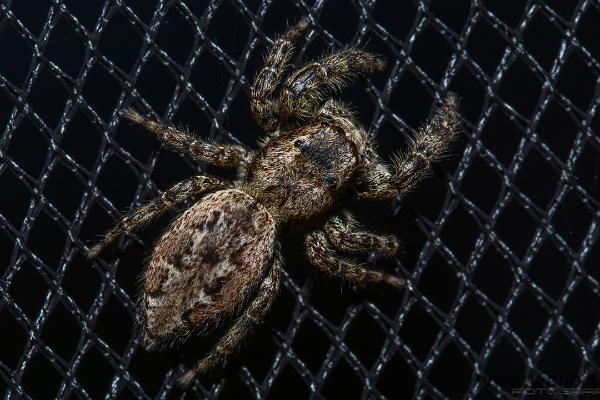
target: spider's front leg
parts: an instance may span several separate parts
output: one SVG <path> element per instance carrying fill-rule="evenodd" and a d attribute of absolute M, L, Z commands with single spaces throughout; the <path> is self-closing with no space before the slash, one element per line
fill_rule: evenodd
<path fill-rule="evenodd" d="M 188 386 L 199 373 L 201 375 L 225 364 L 229 356 L 237 349 L 244 338 L 250 333 L 254 326 L 262 322 L 263 319 L 278 293 L 280 281 L 280 274 L 282 263 L 280 253 L 276 252 L 271 269 L 269 273 L 256 292 L 256 296 L 233 324 L 227 331 L 218 341 L 212 350 L 192 368 L 188 371 L 179 379 L 179 383 L 184 387 Z"/>
<path fill-rule="evenodd" d="M 251 92 L 251 100 L 250 102 L 252 115 L 255 120 L 266 133 L 271 133 L 276 130 L 280 122 L 278 116 L 276 104 L 271 97 L 281 80 L 283 74 L 288 66 L 294 51 L 294 43 L 309 26 L 309 19 L 301 19 L 295 26 L 282 35 L 276 38 L 271 46 L 264 62 L 264 66 L 257 74 L 254 81 Z"/>
<path fill-rule="evenodd" d="M 134 231 L 155 218 L 184 201 L 192 195 L 198 196 L 213 191 L 226 188 L 230 186 L 226 181 L 217 178 L 199 175 L 201 176 L 194 176 L 176 184 L 167 190 L 159 197 L 152 200 L 121 219 L 116 226 L 109 230 L 101 241 L 89 250 L 87 254 L 89 258 L 94 258 L 109 244 L 115 240 L 126 231 Z"/>
<path fill-rule="evenodd" d="M 279 111 L 283 118 L 300 120 L 308 118 L 314 115 L 327 93 L 343 89 L 353 79 L 360 75 L 370 74 L 376 71 L 381 71 L 384 67 L 385 63 L 370 53 L 354 48 L 348 48 L 331 54 L 315 62 L 307 64 L 293 73 L 284 83 L 278 101 Z"/>
<path fill-rule="evenodd" d="M 314 231 L 307 235 L 305 243 L 309 260 L 317 269 L 329 276 L 347 280 L 352 283 L 360 285 L 369 284 L 385 284 L 397 289 L 401 288 L 404 284 L 404 280 L 395 276 L 377 271 L 369 270 L 365 268 L 360 264 L 339 257 L 336 253 L 323 231 Z"/>
<path fill-rule="evenodd" d="M 430 172 L 432 163 L 440 159 L 456 135 L 458 128 L 458 120 L 457 111 L 458 101 L 455 94 L 449 93 L 444 100 L 443 104 L 436 112 L 432 119 L 420 129 L 415 137 L 411 142 L 409 149 L 394 160 L 393 173 L 389 171 L 388 167 L 381 161 L 375 152 L 371 150 L 371 157 L 365 161 L 364 165 L 359 172 L 357 180 L 357 190 L 360 197 L 376 199 L 389 199 L 399 194 L 410 191 L 414 186 Z"/>
<path fill-rule="evenodd" d="M 133 122 L 140 125 L 157 136 L 162 141 L 177 151 L 179 151 L 199 161 L 205 161 L 214 165 L 226 167 L 237 167 L 243 164 L 248 164 L 253 154 L 240 146 L 232 144 L 220 144 L 208 142 L 193 135 L 187 132 L 179 130 L 172 126 L 159 123 L 143 116 L 130 109 L 126 109 L 123 114 L 124 117 Z"/>

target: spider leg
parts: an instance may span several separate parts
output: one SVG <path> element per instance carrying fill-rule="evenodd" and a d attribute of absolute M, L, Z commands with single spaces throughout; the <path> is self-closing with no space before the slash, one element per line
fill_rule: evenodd
<path fill-rule="evenodd" d="M 370 232 L 357 229 L 356 225 L 357 223 L 353 216 L 348 212 L 344 212 L 340 215 L 336 215 L 330 218 L 326 223 L 324 227 L 325 234 L 330 243 L 338 250 L 353 253 L 365 253 L 370 251 L 374 251 L 389 256 L 395 255 L 399 246 L 397 238 L 392 235 L 380 235 Z"/>
<path fill-rule="evenodd" d="M 388 199 L 411 190 L 414 186 L 430 172 L 432 163 L 440 159 L 456 135 L 458 128 L 458 122 L 457 109 L 458 101 L 454 93 L 449 93 L 444 100 L 443 104 L 436 112 L 432 119 L 423 126 L 411 142 L 408 150 L 394 159 L 393 174 L 373 151 L 371 159 L 366 161 L 358 176 L 359 188 L 357 188 L 360 198 Z"/>
<path fill-rule="evenodd" d="M 342 118 L 352 122 L 357 125 L 356 118 L 353 112 L 349 108 L 346 104 L 341 101 L 334 99 L 328 99 L 319 110 L 317 114 L 317 120 L 331 121 Z"/>
<path fill-rule="evenodd" d="M 133 122 L 140 125 L 157 136 L 161 140 L 177 151 L 179 151 L 199 161 L 205 161 L 218 166 L 231 167 L 236 167 L 242 164 L 249 164 L 251 157 L 251 153 L 242 147 L 237 145 L 229 144 L 220 144 L 208 142 L 195 136 L 191 133 L 179 130 L 172 126 L 162 124 L 145 117 L 131 109 L 126 109 L 123 114 L 124 117 Z"/>
<path fill-rule="evenodd" d="M 299 119 L 304 119 L 312 116 L 328 92 L 339 90 L 346 86 L 350 80 L 358 76 L 372 73 L 383 69 L 384 65 L 383 61 L 377 58 L 373 54 L 354 48 L 348 48 L 331 54 L 315 62 L 304 65 L 287 78 L 278 99 L 278 108 L 284 118 Z"/>
<path fill-rule="evenodd" d="M 376 271 L 365 269 L 360 264 L 344 259 L 338 257 L 323 231 L 314 231 L 307 235 L 305 243 L 309 260 L 317 269 L 329 276 L 334 277 L 341 278 L 353 283 L 361 285 L 366 284 L 386 284 L 397 289 L 404 285 L 404 280 L 395 276 Z"/>
<path fill-rule="evenodd" d="M 108 231 L 100 242 L 90 249 L 87 255 L 91 258 L 95 257 L 109 244 L 115 240 L 126 231 L 134 231 L 153 219 L 182 202 L 192 195 L 200 195 L 220 189 L 226 188 L 229 184 L 218 178 L 201 176 L 194 176 L 176 184 L 167 190 L 159 197 L 152 200 L 121 219 L 113 228 Z"/>
<path fill-rule="evenodd" d="M 336 125 L 342 128 L 346 134 L 354 143 L 357 147 L 358 153 L 362 159 L 372 159 L 372 154 L 376 155 L 371 139 L 367 133 L 357 120 L 355 115 L 344 102 L 333 99 L 328 99 L 323 105 L 316 114 L 315 120 L 318 122 L 323 122 Z"/>
<path fill-rule="evenodd" d="M 276 38 L 269 50 L 262 69 L 258 73 L 255 77 L 251 92 L 251 98 L 250 103 L 252 116 L 265 132 L 270 133 L 274 132 L 278 126 L 279 122 L 276 104 L 271 97 L 280 82 L 282 76 L 288 66 L 294 51 L 294 43 L 309 26 L 309 19 L 301 19 L 295 26 L 282 35 Z"/>
<path fill-rule="evenodd" d="M 280 255 L 276 253 L 271 269 L 268 275 L 257 290 L 257 295 L 224 335 L 218 341 L 212 350 L 202 359 L 197 362 L 195 366 L 186 372 L 179 380 L 180 385 L 184 387 L 188 386 L 198 374 L 203 374 L 225 363 L 228 357 L 237 349 L 244 338 L 248 335 L 255 325 L 261 323 L 264 317 L 278 293 L 280 281 L 280 272 L 282 264 Z"/>

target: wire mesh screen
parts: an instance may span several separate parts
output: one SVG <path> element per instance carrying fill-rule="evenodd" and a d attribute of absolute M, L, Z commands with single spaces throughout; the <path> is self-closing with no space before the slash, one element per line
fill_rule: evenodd
<path fill-rule="evenodd" d="M 398 234 L 404 245 L 397 259 L 378 264 L 409 281 L 406 290 L 396 293 L 355 290 L 314 274 L 306 259 L 300 235 L 291 233 L 281 238 L 285 263 L 282 290 L 265 321 L 246 341 L 239 354 L 221 374 L 195 381 L 187 395 L 211 398 L 456 398 L 600 395 L 598 346 L 600 342 L 599 205 L 600 147 L 598 105 L 600 98 L 600 4 L 596 1 L 420 1 L 331 0 L 95 1 L 59 0 L 33 2 L 4 0 L 0 6 L 0 206 L 2 279 L 0 283 L 0 381 L 6 389 L 4 398 L 166 398 L 179 393 L 175 381 L 211 338 L 166 353 L 142 350 L 136 300 L 147 252 L 176 213 L 160 219 L 138 234 L 126 236 L 93 263 L 82 255 L 126 211 L 146 202 L 180 179 L 195 173 L 222 173 L 165 149 L 148 134 L 122 121 L 120 111 L 130 106 L 164 121 L 186 125 L 203 137 L 254 146 L 261 133 L 248 115 L 250 83 L 272 38 L 301 16 L 308 15 L 314 25 L 300 43 L 297 62 L 354 43 L 387 58 L 386 70 L 344 92 L 386 158 L 403 147 L 445 92 L 451 90 L 459 94 L 462 131 L 450 154 L 419 188 L 393 204 L 353 202 L 361 221 L 374 230 Z"/>

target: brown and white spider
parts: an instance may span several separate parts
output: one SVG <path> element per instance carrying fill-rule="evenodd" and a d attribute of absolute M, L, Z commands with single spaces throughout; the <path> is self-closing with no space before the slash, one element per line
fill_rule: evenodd
<path fill-rule="evenodd" d="M 194 158 L 220 166 L 238 168 L 238 179 L 231 183 L 215 177 L 195 176 L 176 184 L 162 195 L 123 218 L 88 254 L 93 257 L 125 231 L 132 231 L 192 196 L 202 197 L 179 217 L 155 245 L 145 275 L 142 306 L 144 325 L 143 345 L 148 349 L 183 340 L 194 331 L 206 330 L 232 318 L 236 318 L 211 351 L 181 378 L 181 384 L 189 384 L 197 374 L 206 372 L 225 362 L 251 328 L 262 320 L 278 291 L 282 262 L 279 252 L 278 235 L 289 224 L 309 224 L 314 228 L 306 235 L 305 244 L 309 261 L 324 274 L 358 284 L 385 284 L 398 289 L 405 283 L 401 278 L 373 270 L 342 257 L 338 253 L 366 253 L 373 251 L 392 256 L 399 245 L 395 237 L 379 235 L 358 229 L 352 215 L 342 207 L 343 194 L 353 190 L 362 198 L 390 199 L 413 188 L 429 170 L 431 163 L 440 157 L 457 132 L 456 97 L 450 93 L 431 120 L 418 132 L 409 149 L 396 159 L 391 169 L 380 160 L 368 135 L 343 103 L 327 98 L 328 94 L 341 89 L 353 78 L 383 69 L 384 63 L 371 54 L 356 48 L 347 48 L 305 65 L 285 77 L 293 51 L 293 43 L 309 26 L 308 20 L 304 19 L 272 43 L 263 67 L 256 76 L 251 94 L 251 113 L 267 135 L 257 151 L 249 151 L 237 145 L 209 143 L 190 134 L 148 119 L 131 110 L 126 111 L 125 117 L 147 129 L 173 148 Z"/>

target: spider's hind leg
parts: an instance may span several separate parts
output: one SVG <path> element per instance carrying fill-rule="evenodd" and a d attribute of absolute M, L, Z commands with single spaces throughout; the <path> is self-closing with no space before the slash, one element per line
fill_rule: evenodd
<path fill-rule="evenodd" d="M 251 158 L 251 153 L 242 147 L 234 144 L 219 144 L 206 141 L 187 132 L 177 129 L 173 126 L 162 124 L 143 116 L 132 109 L 128 109 L 124 111 L 123 116 L 129 120 L 140 125 L 155 135 L 172 148 L 185 154 L 199 161 L 205 161 L 217 166 L 230 167 L 237 167 L 243 164 L 249 163 Z"/>
<path fill-rule="evenodd" d="M 315 62 L 306 64 L 291 75 L 284 83 L 278 101 L 279 111 L 284 118 L 299 119 L 309 118 L 314 114 L 327 93 L 342 89 L 353 79 L 360 75 L 370 74 L 383 69 L 385 63 L 372 54 L 356 48 L 349 48 L 333 53 Z"/>
<path fill-rule="evenodd" d="M 181 203 L 193 195 L 199 195 L 225 188 L 229 185 L 224 181 L 217 178 L 199 175 L 201 176 L 194 176 L 176 184 L 167 190 L 159 197 L 152 200 L 121 219 L 112 229 L 108 231 L 100 242 L 90 249 L 87 255 L 91 258 L 95 257 L 108 245 L 115 240 L 126 231 L 133 231 L 141 227 L 170 209 Z"/>
<path fill-rule="evenodd" d="M 281 267 L 282 263 L 280 253 L 276 252 L 272 267 L 269 273 L 256 292 L 256 296 L 233 324 L 227 331 L 218 341 L 214 348 L 202 359 L 198 361 L 196 365 L 184 374 L 179 380 L 180 385 L 184 387 L 188 386 L 198 374 L 203 374 L 212 370 L 225 363 L 230 355 L 237 349 L 244 338 L 249 334 L 253 327 L 260 323 L 269 309 L 277 294 L 279 289 Z"/>

